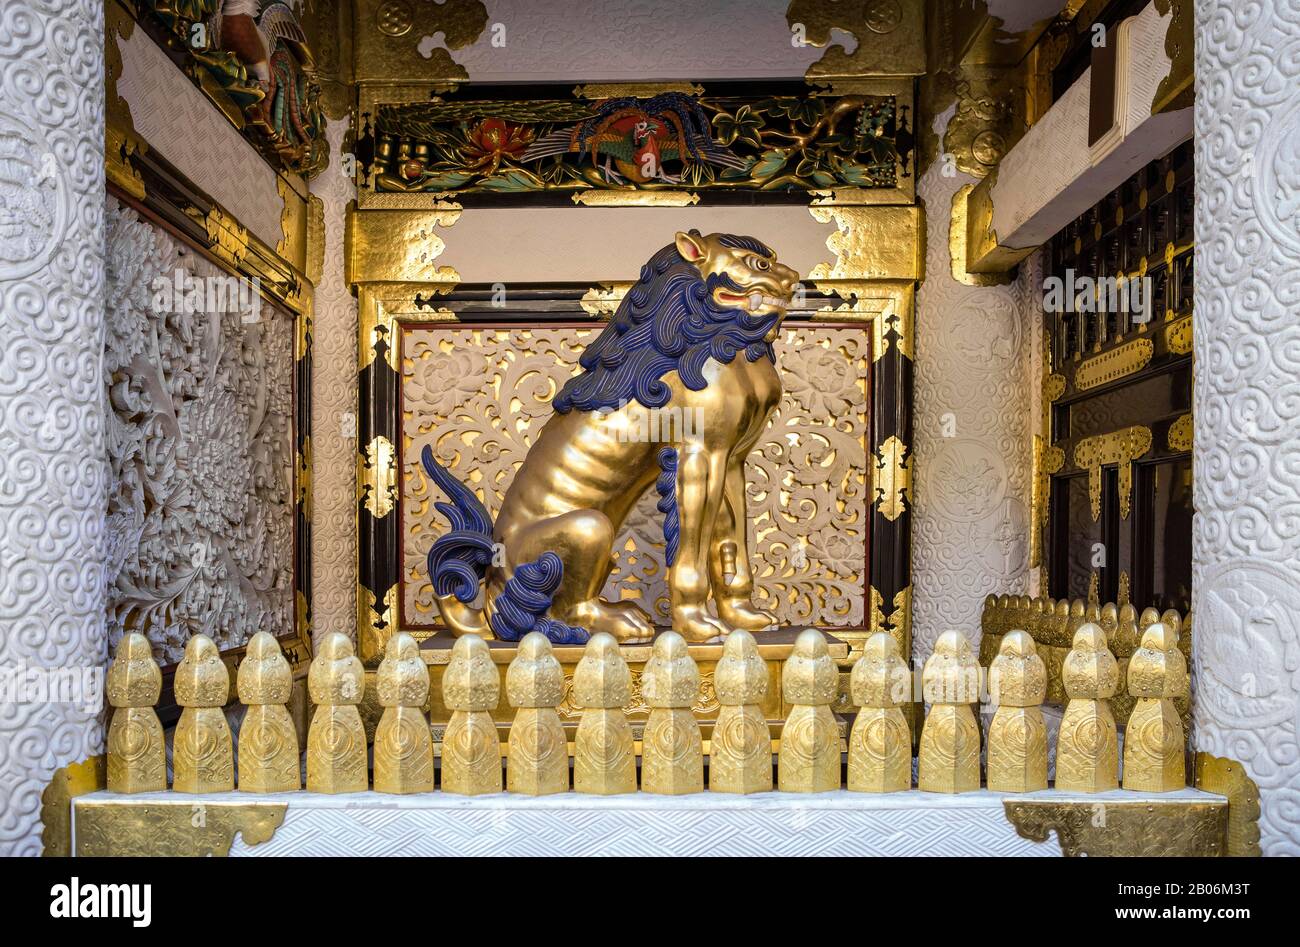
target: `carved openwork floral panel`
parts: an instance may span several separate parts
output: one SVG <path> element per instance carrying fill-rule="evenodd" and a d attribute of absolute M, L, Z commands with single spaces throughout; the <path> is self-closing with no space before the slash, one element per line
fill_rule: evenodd
<path fill-rule="evenodd" d="M 870 328 L 789 325 L 776 347 L 784 388 L 781 402 L 747 464 L 748 503 L 758 604 L 776 614 L 781 623 L 863 627 L 867 539 Z M 578 356 L 601 327 L 469 328 L 458 325 L 413 325 L 402 327 L 401 450 L 402 628 L 439 626 L 425 562 L 429 546 L 448 526 L 432 504 L 446 499 L 427 478 L 418 458 L 425 445 L 496 513 L 535 436 L 551 414 L 550 400 L 577 366 Z M 615 545 L 616 563 L 604 593 L 607 598 L 637 600 L 658 621 L 667 624 L 668 606 L 661 516 L 651 490 L 636 505 Z"/>

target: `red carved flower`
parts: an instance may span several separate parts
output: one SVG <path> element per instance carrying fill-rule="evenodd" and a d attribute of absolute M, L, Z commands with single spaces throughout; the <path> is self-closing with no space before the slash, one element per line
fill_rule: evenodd
<path fill-rule="evenodd" d="M 469 134 L 469 141 L 463 150 L 469 161 L 467 167 L 489 174 L 495 173 L 504 157 L 516 158 L 524 152 L 533 139 L 532 129 L 496 118 L 488 118 L 479 123 Z"/>

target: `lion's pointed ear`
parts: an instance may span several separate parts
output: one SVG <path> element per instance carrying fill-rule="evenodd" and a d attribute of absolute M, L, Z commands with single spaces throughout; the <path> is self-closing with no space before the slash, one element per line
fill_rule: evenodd
<path fill-rule="evenodd" d="M 697 233 L 677 232 L 675 239 L 676 249 L 687 262 L 697 263 L 706 256 L 704 244 Z"/>

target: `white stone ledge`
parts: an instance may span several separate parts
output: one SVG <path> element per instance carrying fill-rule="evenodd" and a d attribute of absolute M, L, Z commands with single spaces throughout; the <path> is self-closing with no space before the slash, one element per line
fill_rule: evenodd
<path fill-rule="evenodd" d="M 288 804 L 284 820 L 269 841 L 251 846 L 236 836 L 230 856 L 564 856 L 627 855 L 679 857 L 701 855 L 899 856 L 936 855 L 1060 856 L 1062 850 L 1054 835 L 1047 843 L 1021 837 L 1005 814 L 1005 800 L 1166 805 L 1223 802 L 1223 797 L 1188 789 L 1160 795 L 1118 791 L 1089 795 L 1049 791 L 1010 796 L 985 790 L 957 795 L 910 792 L 882 795 L 838 791 L 805 795 L 773 792 L 743 796 L 708 793 L 671 797 L 639 793 L 605 797 L 568 793 L 534 798 L 505 793 L 465 798 L 441 792 L 401 797 L 374 792 L 328 796 L 306 792 L 260 795 L 233 792 L 199 796 L 169 792 L 125 796 L 99 792 L 76 798 L 72 805 L 151 805 Z"/>

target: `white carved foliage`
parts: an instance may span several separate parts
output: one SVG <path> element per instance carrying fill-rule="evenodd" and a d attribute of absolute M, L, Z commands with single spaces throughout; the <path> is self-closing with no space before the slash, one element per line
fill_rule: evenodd
<path fill-rule="evenodd" d="M 1261 843 L 1266 854 L 1300 856 L 1300 505 L 1300 196 L 1300 0 L 1198 0 L 1196 81 L 1195 358 L 1195 515 L 1193 537 L 1195 636 L 1193 648 L 1193 742 L 1198 749 L 1239 760 L 1262 789 Z"/>
<path fill-rule="evenodd" d="M 953 193 L 976 179 L 960 173 L 945 177 L 943 161 L 935 161 L 917 183 L 928 214 L 925 279 L 918 290 L 914 394 L 913 613 L 913 656 L 919 663 L 929 655 L 938 636 L 950 628 L 963 632 L 978 648 L 980 608 L 987 593 L 1022 592 L 1026 589 L 1029 524 L 1032 365 L 1030 351 L 1038 282 L 1033 265 L 1024 265 L 1018 281 L 1007 286 L 973 287 L 953 279 L 948 244 L 948 223 Z M 951 109 L 935 121 L 940 137 L 952 113 Z"/>
<path fill-rule="evenodd" d="M 97 0 L 5 0 L 0 6 L 0 667 L 100 668 L 105 661 L 104 588 L 101 556 L 106 480 L 100 356 L 103 344 L 104 230 L 102 4 Z M 0 704 L 0 856 L 40 853 L 40 795 L 56 768 L 103 751 L 103 732 L 98 714 L 73 703 L 8 701 Z"/>
<path fill-rule="evenodd" d="M 127 629 L 147 635 L 161 664 L 178 662 L 191 635 L 204 632 L 223 650 L 243 645 L 259 630 L 281 637 L 293 632 L 292 375 L 293 318 L 254 295 L 250 282 L 241 282 L 111 198 L 107 218 L 107 331 L 104 366 L 108 405 L 107 446 L 111 469 L 107 529 L 108 635 L 112 647 Z"/>

